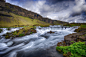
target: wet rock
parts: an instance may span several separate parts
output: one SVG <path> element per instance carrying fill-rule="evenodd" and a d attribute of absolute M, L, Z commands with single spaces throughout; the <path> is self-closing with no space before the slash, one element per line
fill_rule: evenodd
<path fill-rule="evenodd" d="M 16 35 L 17 38 L 18 36 L 19 38 L 19 35 Z M 15 37 L 16 36 L 12 36 L 13 37 Z"/>
<path fill-rule="evenodd" d="M 26 34 L 26 35 L 30 35 L 30 34 L 29 30 Z"/>
<path fill-rule="evenodd" d="M 76 32 L 83 32 L 81 33 L 86 32 L 86 28 L 79 28 L 74 31 Z"/>
<path fill-rule="evenodd" d="M 79 39 L 82 39 L 84 41 L 85 40 L 86 42 L 86 36 L 79 36 Z"/>
<path fill-rule="evenodd" d="M 36 33 L 36 30 L 32 29 L 34 30 L 31 30 L 31 32 Z"/>
<path fill-rule="evenodd" d="M 59 43 L 58 41 L 57 46 L 66 46 L 66 42 L 64 41 L 60 42 Z"/>
<path fill-rule="evenodd" d="M 7 39 L 9 39 L 11 37 L 7 35 L 7 36 L 4 37 Z"/>
<path fill-rule="evenodd" d="M 11 28 L 7 28 L 7 30 L 11 30 Z"/>
<path fill-rule="evenodd" d="M 51 33 L 49 34 L 54 33 L 56 33 L 51 31 L 46 33 Z"/>
<path fill-rule="evenodd" d="M 47 39 L 48 38 L 50 37 L 47 35 L 40 35 L 43 37 Z"/>
<path fill-rule="evenodd" d="M 43 28 L 38 28 L 41 29 Z"/>
<path fill-rule="evenodd" d="M 6 34 L 1 35 L 4 36 L 6 36 Z"/>
<path fill-rule="evenodd" d="M 16 30 L 17 34 L 19 31 L 20 30 Z"/>

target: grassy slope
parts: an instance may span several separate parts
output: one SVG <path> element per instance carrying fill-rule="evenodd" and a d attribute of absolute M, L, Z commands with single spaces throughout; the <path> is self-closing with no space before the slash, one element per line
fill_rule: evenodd
<path fill-rule="evenodd" d="M 30 18 L 17 15 L 14 15 L 16 14 L 6 12 L 0 11 L 1 14 L 8 15 L 12 16 L 13 17 L 4 16 L 0 16 L 0 20 L 1 18 L 0 23 L 0 27 L 12 27 L 16 25 L 25 25 L 23 26 L 28 25 L 30 26 L 35 25 L 51 25 L 48 23 L 46 23 L 42 21 L 40 21 L 36 19 L 30 19 Z"/>

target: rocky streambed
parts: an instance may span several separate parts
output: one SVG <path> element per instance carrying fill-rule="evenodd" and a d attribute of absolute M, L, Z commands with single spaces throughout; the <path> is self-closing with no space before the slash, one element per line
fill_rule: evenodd
<path fill-rule="evenodd" d="M 36 33 L 32 33 L 32 34 L 21 37 L 9 38 L 7 39 L 3 36 L 1 35 L 6 34 L 2 32 L 0 36 L 0 56 L 3 57 L 63 57 L 63 55 L 58 53 L 56 50 L 57 43 L 62 41 L 63 39 L 64 41 L 64 36 L 68 35 L 69 34 L 76 33 L 73 31 L 79 27 L 66 27 L 58 25 L 53 25 L 55 26 L 43 27 L 39 27 L 41 26 L 36 27 Z"/>

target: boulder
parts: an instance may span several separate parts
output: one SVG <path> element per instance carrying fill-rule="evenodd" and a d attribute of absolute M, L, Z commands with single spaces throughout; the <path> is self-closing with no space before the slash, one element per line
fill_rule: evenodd
<path fill-rule="evenodd" d="M 86 33 L 72 33 L 74 34 L 70 34 L 64 37 L 64 41 L 66 42 L 66 46 L 67 45 L 73 44 L 73 42 L 78 42 L 79 41 L 83 42 L 86 41 L 86 36 L 84 34 Z"/>

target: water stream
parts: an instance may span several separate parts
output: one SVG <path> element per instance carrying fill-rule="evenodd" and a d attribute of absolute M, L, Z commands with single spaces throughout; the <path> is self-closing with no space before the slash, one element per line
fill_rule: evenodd
<path fill-rule="evenodd" d="M 64 36 L 69 34 L 76 33 L 73 31 L 79 27 L 75 26 L 77 27 L 65 27 L 58 25 L 53 25 L 55 26 L 43 27 L 38 26 L 40 27 L 36 27 L 36 29 L 37 33 L 34 33 L 30 35 L 27 35 L 23 37 L 17 37 L 13 39 L 6 39 L 1 35 L 5 34 L 5 33 L 7 30 L 3 28 L 1 29 L 5 30 L 1 33 L 0 34 L 0 57 L 64 57 L 62 55 L 55 51 L 57 50 L 55 49 L 58 42 L 62 41 L 63 39 L 64 41 Z M 19 28 L 11 28 L 13 29 L 8 32 L 10 32 L 14 31 L 18 29 L 21 29 Z M 50 32 L 51 31 L 56 33 L 48 33 L 46 32 Z"/>

